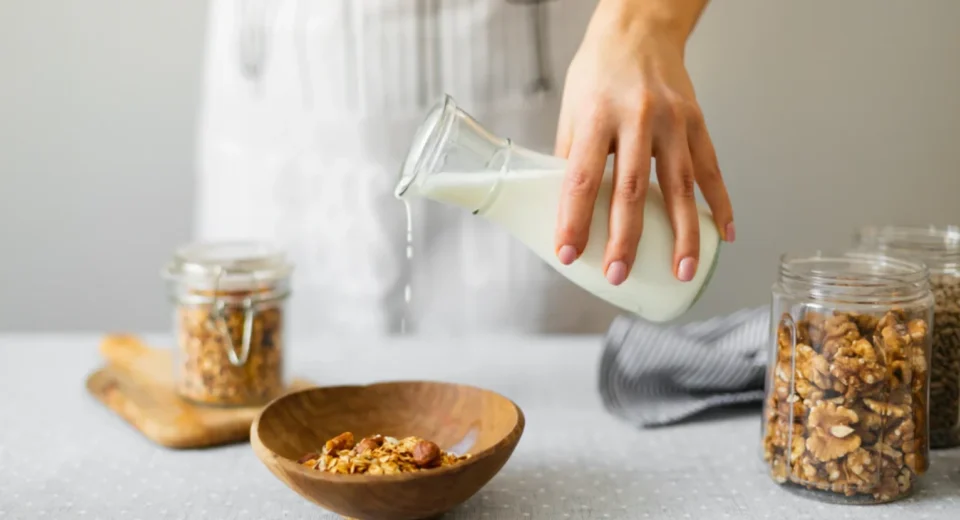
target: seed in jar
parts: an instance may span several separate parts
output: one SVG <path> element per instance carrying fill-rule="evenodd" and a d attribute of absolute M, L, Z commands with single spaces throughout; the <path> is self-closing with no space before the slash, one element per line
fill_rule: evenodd
<path fill-rule="evenodd" d="M 930 365 L 930 424 L 931 448 L 947 448 L 960 446 L 960 277 L 954 274 L 932 275 L 930 281 L 935 300 L 935 313 L 932 330 L 932 347 Z"/>

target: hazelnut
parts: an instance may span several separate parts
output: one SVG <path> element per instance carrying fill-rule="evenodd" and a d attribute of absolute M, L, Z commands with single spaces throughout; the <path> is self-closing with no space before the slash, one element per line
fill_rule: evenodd
<path fill-rule="evenodd" d="M 441 452 L 437 444 L 426 440 L 422 440 L 416 444 L 413 450 L 414 463 L 421 467 L 431 467 L 440 462 Z"/>
<path fill-rule="evenodd" d="M 355 446 L 354 450 L 356 454 L 362 453 L 369 450 L 373 450 L 379 447 L 383 444 L 383 437 L 377 434 L 376 436 L 364 438 Z"/>

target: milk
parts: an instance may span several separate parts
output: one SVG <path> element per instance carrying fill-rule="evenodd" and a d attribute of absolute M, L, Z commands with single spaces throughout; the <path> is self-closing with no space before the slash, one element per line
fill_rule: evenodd
<path fill-rule="evenodd" d="M 633 267 L 627 279 L 618 286 L 611 285 L 604 276 L 603 258 L 608 235 L 608 223 L 612 189 L 612 174 L 608 170 L 604 176 L 595 205 L 587 246 L 580 258 L 570 265 L 562 265 L 556 257 L 554 240 L 558 210 L 564 175 L 563 169 L 512 169 L 505 171 L 456 172 L 450 173 L 439 171 L 421 179 L 417 188 L 418 194 L 438 202 L 462 207 L 501 226 L 531 249 L 546 262 L 574 283 L 607 302 L 651 321 L 660 322 L 671 320 L 683 314 L 696 300 L 711 275 L 719 248 L 720 236 L 709 211 L 699 206 L 700 244 L 700 258 L 697 273 L 691 282 L 680 282 L 673 274 L 673 258 L 674 236 L 661 190 L 655 182 L 650 184 L 644 209 L 644 228 Z"/>

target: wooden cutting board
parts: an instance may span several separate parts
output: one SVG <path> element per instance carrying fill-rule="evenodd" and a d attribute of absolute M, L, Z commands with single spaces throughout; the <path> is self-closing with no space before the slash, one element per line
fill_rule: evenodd
<path fill-rule="evenodd" d="M 86 383 L 87 391 L 152 441 L 163 446 L 180 449 L 201 448 L 248 441 L 250 425 L 262 407 L 224 408 L 195 405 L 181 399 L 174 390 L 172 368 L 172 356 L 169 349 L 151 348 L 135 337 L 124 335 L 109 335 L 102 341 L 99 351 L 108 363 L 88 376 Z M 290 391 L 315 386 L 302 380 L 293 380 Z"/>

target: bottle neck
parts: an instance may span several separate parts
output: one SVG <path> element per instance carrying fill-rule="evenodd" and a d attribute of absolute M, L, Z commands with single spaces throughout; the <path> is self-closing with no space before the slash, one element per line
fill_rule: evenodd
<path fill-rule="evenodd" d="M 488 191 L 481 201 L 477 204 L 475 208 L 466 208 L 471 210 L 474 215 L 482 215 L 499 196 L 502 185 L 503 178 L 509 174 L 514 153 L 514 145 L 510 139 L 506 139 L 504 145 L 492 158 L 486 169 L 490 174 L 493 179 Z"/>

